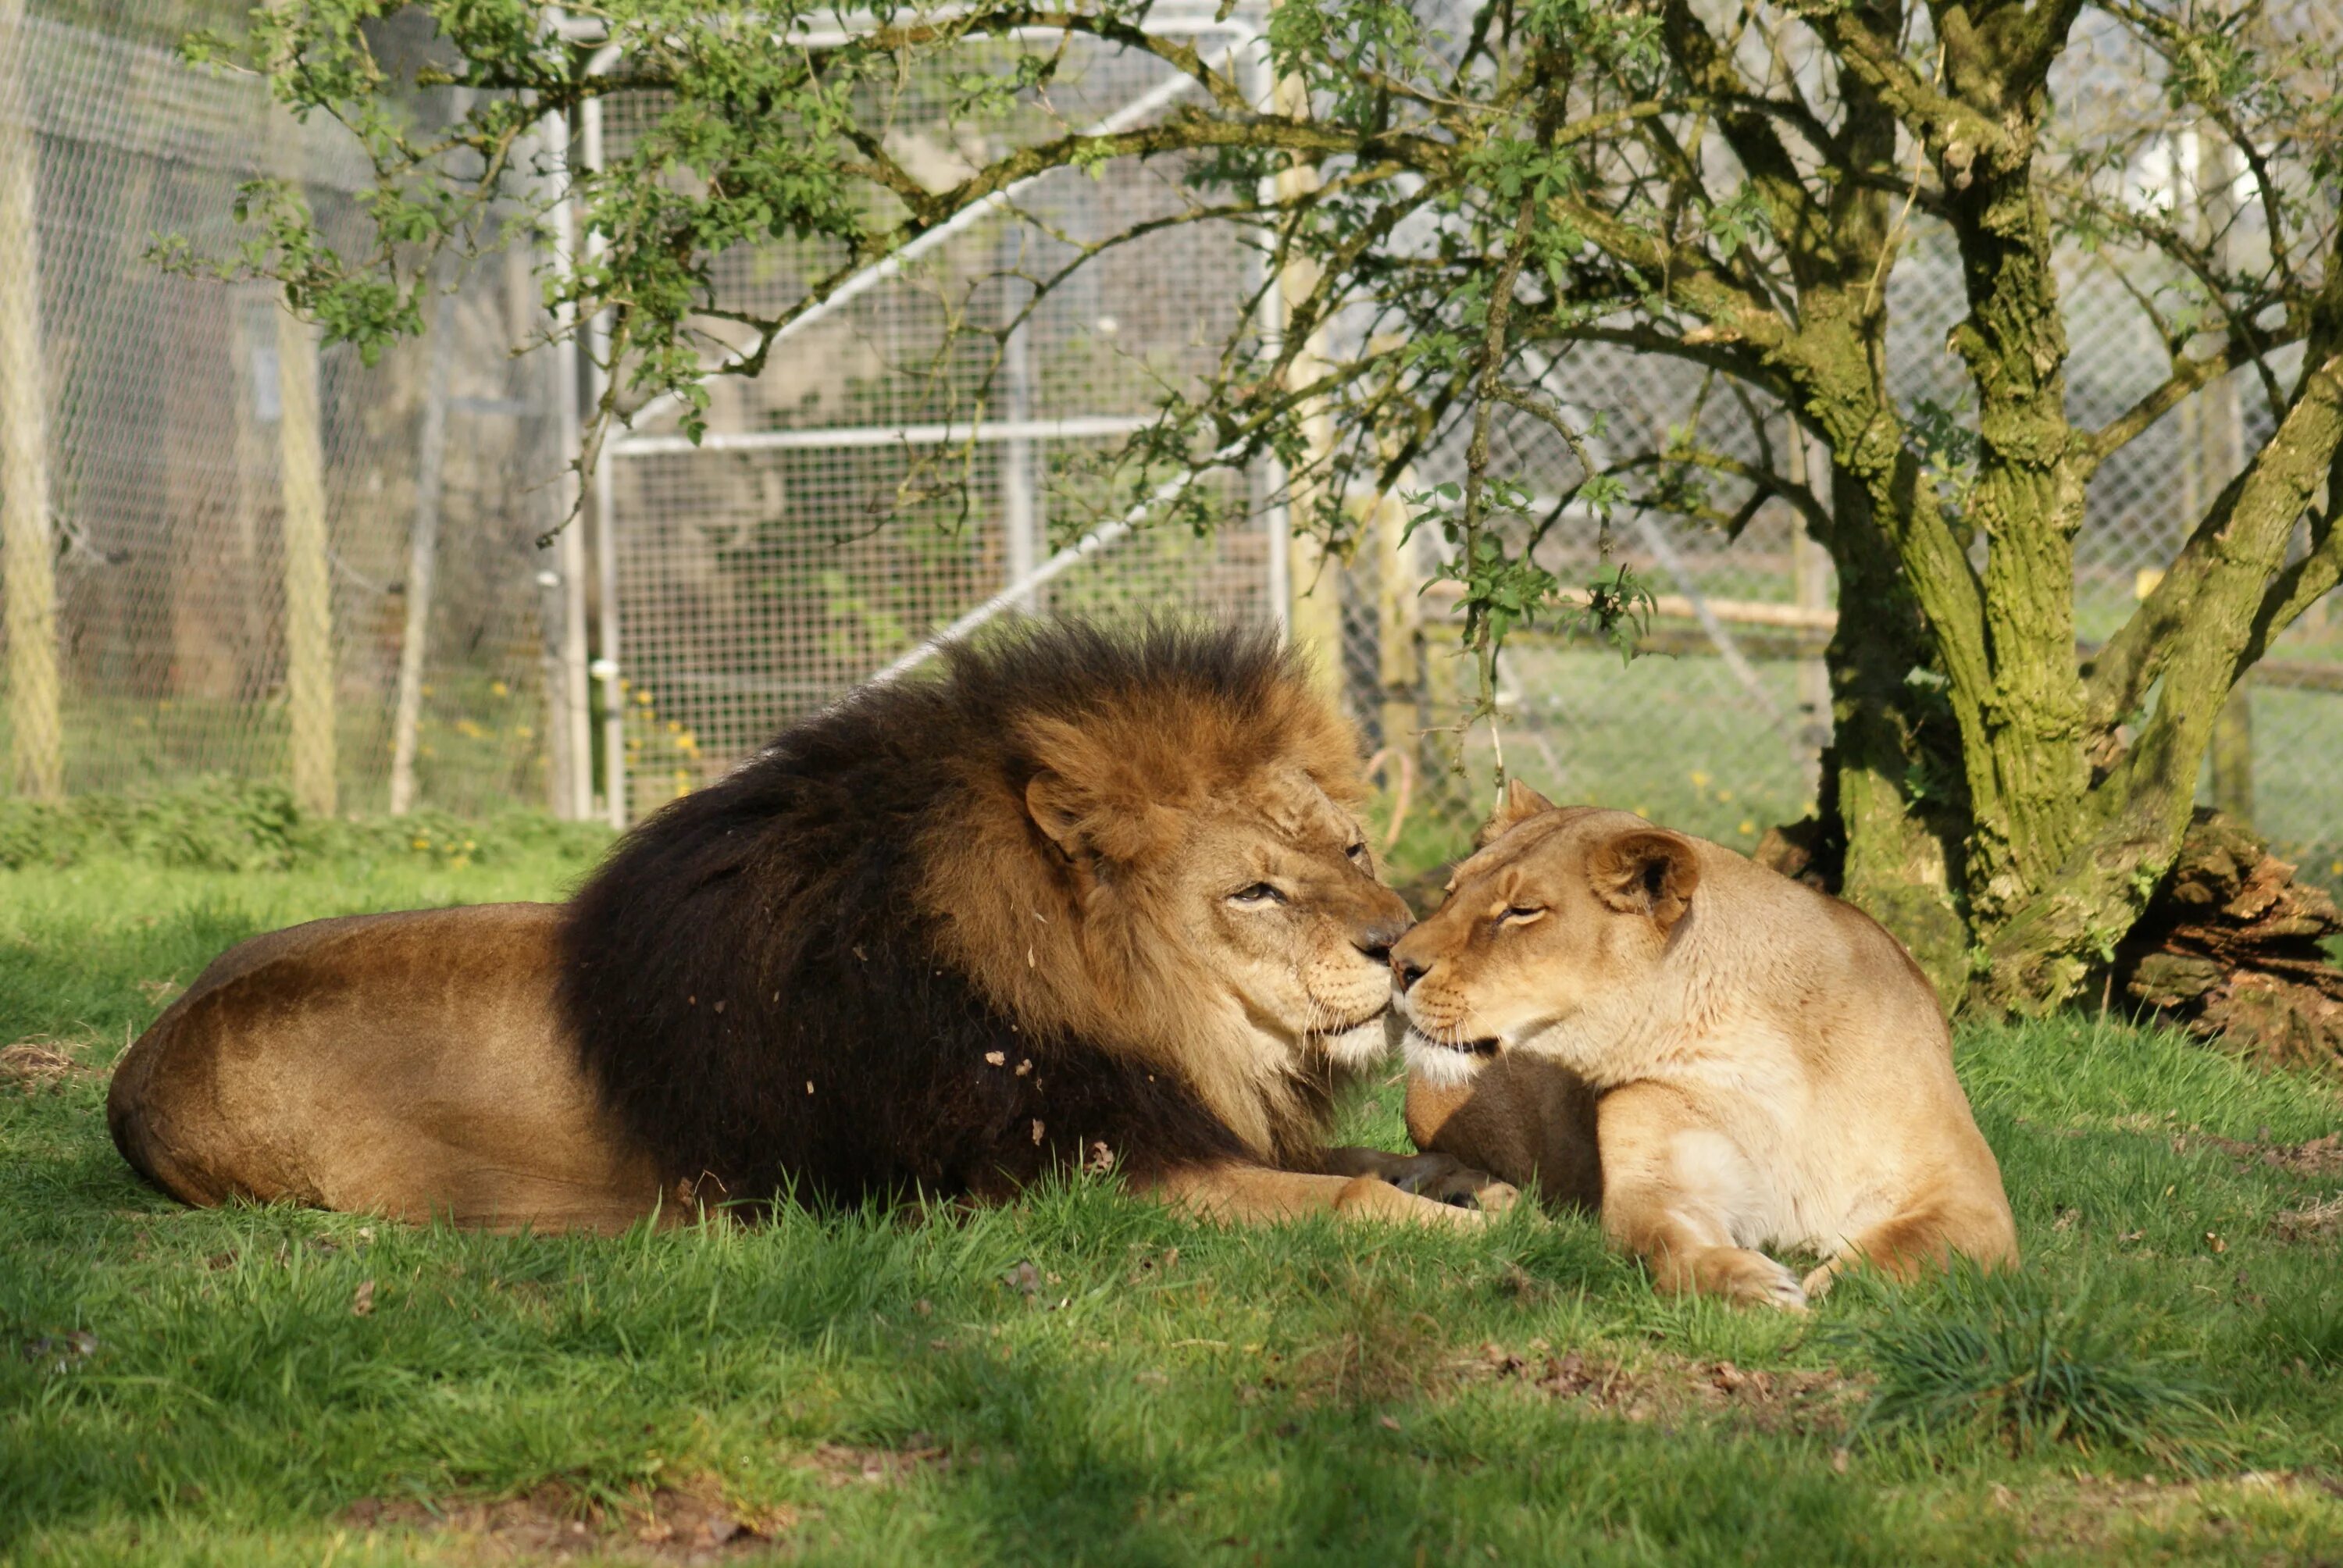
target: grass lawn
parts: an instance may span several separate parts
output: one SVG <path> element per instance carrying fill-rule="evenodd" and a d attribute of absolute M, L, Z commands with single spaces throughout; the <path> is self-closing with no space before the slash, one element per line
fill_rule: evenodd
<path fill-rule="evenodd" d="M 345 910 L 558 893 L 587 867 L 590 838 L 478 844 L 414 850 L 380 836 L 235 873 L 106 858 L 0 871 L 0 1044 L 17 1040 L 0 1082 L 0 1562 L 362 1563 L 507 1560 L 732 1561 L 771 1552 L 822 1561 L 1846 1563 L 2343 1561 L 2343 1098 L 2331 1081 L 2258 1076 L 2182 1040 L 2091 1020 L 1962 1034 L 1962 1071 L 2004 1167 L 2029 1263 L 2010 1284 L 1940 1282 L 1897 1292 L 1854 1281 L 1804 1320 L 1661 1299 L 1582 1221 L 1520 1216 L 1470 1238 L 1320 1224 L 1220 1231 L 1087 1182 L 977 1215 L 859 1212 L 598 1241 L 469 1236 L 280 1208 L 186 1211 L 141 1186 L 111 1149 L 101 1118 L 106 1065 L 215 951 L 252 930 Z M 1351 1102 L 1347 1135 L 1399 1146 L 1398 1091 L 1385 1082 Z"/>

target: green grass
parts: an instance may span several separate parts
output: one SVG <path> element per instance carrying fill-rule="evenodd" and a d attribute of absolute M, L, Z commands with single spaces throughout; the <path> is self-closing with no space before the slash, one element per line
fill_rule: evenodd
<path fill-rule="evenodd" d="M 1521 1216 L 1467 1238 L 1317 1224 L 1222 1231 L 1087 1182 L 972 1215 L 868 1211 L 605 1240 L 482 1237 L 287 1209 L 186 1211 L 141 1186 L 111 1150 L 101 1120 L 105 1065 L 216 950 L 252 930 L 347 910 L 559 893 L 586 869 L 591 839 L 481 829 L 469 856 L 412 849 L 371 829 L 244 871 L 134 862 L 102 849 L 0 872 L 0 1042 L 38 1038 L 75 1063 L 53 1082 L 0 1085 L 0 1561 L 89 1563 L 470 1562 L 493 1553 L 681 1556 L 698 1507 L 751 1522 L 786 1553 L 820 1561 L 1847 1563 L 2333 1560 L 2342 1555 L 2343 1290 L 2335 1235 L 2301 1218 L 2343 1175 L 2303 1175 L 2213 1141 L 2295 1144 L 2343 1128 L 2343 1101 L 2328 1081 L 2255 1073 L 2174 1036 L 2087 1020 L 1964 1031 L 1961 1066 L 2008 1181 L 2029 1263 L 2001 1294 L 1957 1279 L 1897 1292 L 1854 1279 L 1806 1321 L 1662 1299 L 1584 1222 Z M 1379 1082 L 1346 1107 L 1347 1135 L 1399 1145 L 1398 1090 Z"/>

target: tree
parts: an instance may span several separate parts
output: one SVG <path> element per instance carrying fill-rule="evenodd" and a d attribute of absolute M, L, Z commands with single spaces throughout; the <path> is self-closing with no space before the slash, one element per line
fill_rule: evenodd
<path fill-rule="evenodd" d="M 296 110 L 340 116 L 376 158 L 375 248 L 344 256 L 323 243 L 292 190 L 256 185 L 246 266 L 281 277 L 293 303 L 365 350 L 419 327 L 432 252 L 471 243 L 492 200 L 574 198 L 591 244 L 546 286 L 568 319 L 602 318 L 609 390 L 586 442 L 640 400 L 670 394 L 696 414 L 710 376 L 755 372 L 787 324 L 849 276 L 1046 169 L 1178 157 L 1192 204 L 1170 222 L 1242 225 L 1267 251 L 1287 302 L 1282 331 L 1243 328 L 1129 452 L 1131 482 L 1277 455 L 1311 529 L 1338 552 L 1356 543 L 1356 488 L 1389 492 L 1443 442 L 1465 449 L 1463 482 L 1412 498 L 1420 521 L 1451 535 L 1467 636 L 1484 669 L 1509 628 L 1563 602 L 1541 542 L 1630 503 L 1743 524 L 1763 501 L 1787 502 L 1835 561 L 1842 588 L 1819 835 L 1844 893 L 1896 930 L 1948 995 L 1995 1010 L 2039 1010 L 2076 996 L 2133 927 L 2178 851 L 2217 713 L 2263 649 L 2343 574 L 2343 291 L 2334 191 L 2343 72 L 2320 9 L 2217 0 L 1503 0 L 1463 11 L 1446 33 L 1393 0 L 1282 0 L 1263 21 L 1278 92 L 1150 22 L 1147 0 L 879 9 L 817 48 L 800 29 L 838 19 L 800 5 L 608 0 L 558 31 L 517 0 L 424 0 L 446 52 L 418 80 L 469 89 L 465 115 L 427 135 L 412 129 L 368 42 L 388 0 L 298 0 L 256 16 L 249 57 Z M 2078 653 L 2073 555 L 2094 472 L 2233 374 L 2267 401 L 2270 427 L 2127 623 Z M 1556 370 L 1591 343 L 1689 362 L 1747 418 L 1741 451 L 1689 427 L 1650 451 L 1599 455 Z M 2069 417 L 2061 245 L 2124 277 L 2167 347 L 2167 378 L 2097 428 Z M 1965 407 L 1898 407 L 1888 387 L 1888 278 L 1923 224 L 1958 246 L 1967 314 L 1950 337 L 1969 386 Z M 1144 125 L 1083 130 L 1048 119 L 1048 88 L 1074 35 L 1151 55 L 1194 84 L 1185 104 Z M 890 88 L 917 72 L 949 88 L 962 119 L 1010 130 L 1006 152 L 925 180 L 890 150 Z M 605 171 L 548 161 L 533 128 L 606 94 L 665 94 L 647 132 Z M 790 309 L 759 312 L 723 296 L 715 258 L 738 246 L 820 247 L 832 269 Z M 1540 506 L 1489 457 L 1498 421 L 1545 427 L 1579 465 L 1561 506 Z M 2141 95 L 2086 121 L 2060 111 L 2053 69 L 2078 38 L 2119 60 Z M 2179 131 L 2223 174 L 2203 201 L 2127 181 Z M 1614 633 L 1634 627 L 1639 586 L 1608 568 L 1577 599 Z M 1800 484 L 1785 457 L 1794 429 L 1827 450 L 1826 483 Z"/>

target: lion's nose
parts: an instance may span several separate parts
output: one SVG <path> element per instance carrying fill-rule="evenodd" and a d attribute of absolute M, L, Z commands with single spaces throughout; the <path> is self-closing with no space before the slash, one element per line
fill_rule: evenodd
<path fill-rule="evenodd" d="M 1358 950 L 1373 962 L 1388 962 L 1393 946 L 1410 929 L 1413 921 L 1403 914 L 1373 920 L 1354 931 L 1353 941 Z"/>
<path fill-rule="evenodd" d="M 1411 959 L 1401 958 L 1393 960 L 1393 969 L 1400 990 L 1404 993 L 1429 970 L 1426 967 Z"/>

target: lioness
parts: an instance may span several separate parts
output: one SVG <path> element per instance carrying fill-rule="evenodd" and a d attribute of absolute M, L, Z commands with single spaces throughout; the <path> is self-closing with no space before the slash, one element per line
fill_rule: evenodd
<path fill-rule="evenodd" d="M 1437 910 L 1394 946 L 1392 960 L 1407 1028 L 1410 1129 L 1420 1145 L 1558 1197 L 1596 1201 L 1613 1243 L 1645 1259 L 1659 1287 L 1800 1309 L 1845 1267 L 1866 1261 L 1900 1278 L 1956 1252 L 1994 1266 L 2016 1260 L 2015 1229 L 1997 1169 L 1952 1070 L 1949 1037 L 1930 986 L 1897 942 L 1866 915 L 1715 844 L 1656 828 L 1625 811 L 1556 808 L 1516 779 Z M 1808 1250 L 1826 1260 L 1802 1281 L 1755 1247 Z"/>
<path fill-rule="evenodd" d="M 1405 905 L 1377 880 L 1353 810 L 1361 794 L 1355 738 L 1268 636 L 1166 629 L 1131 638 L 1064 624 L 949 653 L 940 677 L 866 689 L 794 728 L 733 776 L 674 803 L 632 831 L 569 904 L 493 906 L 329 920 L 254 939 L 218 959 L 125 1055 L 107 1102 L 115 1141 L 139 1171 L 189 1203 L 250 1196 L 502 1228 L 614 1230 L 697 1201 L 906 1192 L 999 1198 L 1057 1168 L 1118 1169 L 1130 1182 L 1214 1214 L 1259 1219 L 1328 1209 L 1445 1224 L 1482 1219 L 1438 1199 L 1511 1195 L 1447 1161 L 1321 1149 L 1335 1077 L 1382 1050 L 1389 946 L 1408 926 Z"/>

